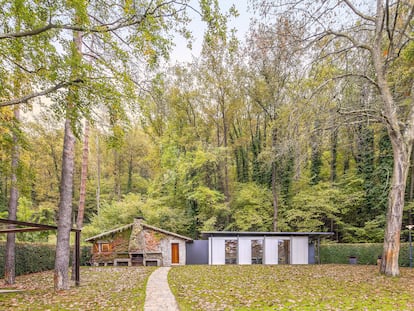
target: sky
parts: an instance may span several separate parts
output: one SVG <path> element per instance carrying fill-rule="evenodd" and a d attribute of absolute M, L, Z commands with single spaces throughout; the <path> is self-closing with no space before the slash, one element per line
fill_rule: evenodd
<path fill-rule="evenodd" d="M 191 50 L 186 47 L 186 40 L 178 36 L 174 39 L 175 47 L 171 54 L 171 63 L 173 64 L 177 62 L 191 62 L 193 57 L 198 57 L 202 48 L 203 35 L 205 27 L 199 16 L 193 12 L 189 12 L 189 16 L 193 20 L 188 27 L 193 34 L 194 38 L 193 46 Z M 228 10 L 234 4 L 240 16 L 230 19 L 229 21 L 229 29 L 235 28 L 239 39 L 242 40 L 247 32 L 250 24 L 250 19 L 253 15 L 249 9 L 248 0 L 219 0 L 220 7 L 223 12 Z M 197 0 L 191 0 L 190 2 L 193 7 L 199 8 Z"/>

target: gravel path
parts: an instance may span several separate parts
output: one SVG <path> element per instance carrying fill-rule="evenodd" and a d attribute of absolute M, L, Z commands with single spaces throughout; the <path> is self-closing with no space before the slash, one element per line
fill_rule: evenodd
<path fill-rule="evenodd" d="M 179 309 L 176 300 L 169 287 L 167 278 L 170 267 L 160 267 L 153 272 L 150 276 L 147 283 L 146 292 L 146 298 L 144 306 L 144 311 L 179 311 Z"/>

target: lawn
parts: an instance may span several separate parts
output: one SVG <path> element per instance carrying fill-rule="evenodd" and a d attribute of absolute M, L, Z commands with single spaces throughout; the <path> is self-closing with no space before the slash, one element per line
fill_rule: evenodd
<path fill-rule="evenodd" d="M 17 277 L 15 289 L 22 289 L 22 292 L 12 293 L 4 293 L 0 294 L 0 310 L 60 310 L 143 310 L 145 298 L 145 288 L 148 277 L 155 268 L 149 267 L 81 267 L 81 287 L 71 287 L 70 290 L 57 293 L 53 291 L 53 271 L 38 273 Z M 1 279 L 0 288 L 5 288 L 3 281 Z"/>
<path fill-rule="evenodd" d="M 402 276 L 397 278 L 384 277 L 378 273 L 378 267 L 374 266 L 352 265 L 312 265 L 266 266 L 262 265 L 228 266 L 190 266 L 174 267 L 169 274 L 170 286 L 176 297 L 182 311 L 195 310 L 290 310 L 414 310 L 414 269 L 405 268 L 401 269 Z"/>
<path fill-rule="evenodd" d="M 223 266 L 184 266 L 171 268 L 169 275 L 169 282 L 182 311 L 223 310 L 379 310 L 414 310 L 414 269 L 401 268 L 402 276 L 397 278 L 390 278 L 379 275 L 376 266 L 350 265 L 334 265 L 268 266 L 262 265 L 240 266 L 231 265 Z M 0 294 L 0 310 L 143 310 L 146 281 L 154 267 L 82 267 L 81 272 L 81 287 L 73 287 L 68 291 L 57 293 L 53 292 L 53 272 L 45 272 L 18 277 L 16 288 L 24 291 L 16 293 Z"/>

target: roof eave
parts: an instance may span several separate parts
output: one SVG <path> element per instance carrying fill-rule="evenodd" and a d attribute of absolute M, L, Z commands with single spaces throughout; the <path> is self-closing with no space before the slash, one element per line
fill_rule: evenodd
<path fill-rule="evenodd" d="M 204 237 L 225 236 L 257 236 L 302 236 L 319 237 L 330 236 L 334 234 L 333 232 L 250 232 L 220 231 L 209 231 L 207 232 L 202 232 L 202 236 Z"/>
<path fill-rule="evenodd" d="M 133 226 L 133 223 L 127 225 L 125 225 L 106 232 L 104 232 L 95 236 L 85 239 L 86 242 L 91 242 L 96 240 L 114 233 L 121 232 L 128 229 Z"/>

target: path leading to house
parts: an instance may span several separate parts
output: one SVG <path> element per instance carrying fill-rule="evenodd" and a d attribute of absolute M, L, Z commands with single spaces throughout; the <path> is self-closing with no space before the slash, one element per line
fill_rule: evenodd
<path fill-rule="evenodd" d="M 179 311 L 179 309 L 176 300 L 169 287 L 167 278 L 170 267 L 160 267 L 153 272 L 150 276 L 147 283 L 146 292 L 146 298 L 144 306 L 144 311 Z"/>

